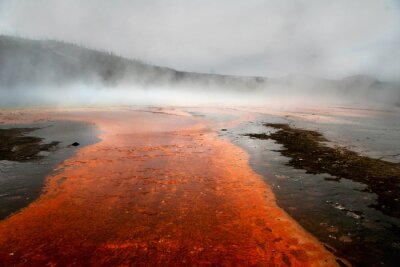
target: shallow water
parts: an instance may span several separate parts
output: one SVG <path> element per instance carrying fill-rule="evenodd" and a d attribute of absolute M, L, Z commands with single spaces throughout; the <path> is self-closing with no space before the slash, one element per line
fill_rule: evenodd
<path fill-rule="evenodd" d="M 345 258 L 357 266 L 400 266 L 400 220 L 383 214 L 370 206 L 376 203 L 376 194 L 364 192 L 366 185 L 346 179 L 338 181 L 330 181 L 325 178 L 334 178 L 327 174 L 306 174 L 304 170 L 299 170 L 287 165 L 289 159 L 282 156 L 278 150 L 282 147 L 271 140 L 262 140 L 252 139 L 242 135 L 249 133 L 263 133 L 275 130 L 264 126 L 263 123 L 283 122 L 299 127 L 322 132 L 328 139 L 333 141 L 330 145 L 344 145 L 362 154 L 387 160 L 398 162 L 397 154 L 400 153 L 399 114 L 391 113 L 377 117 L 365 117 L 337 116 L 336 122 L 322 123 L 317 121 L 296 119 L 289 117 L 262 115 L 257 121 L 244 123 L 239 127 L 226 133 L 221 133 L 246 150 L 251 155 L 250 162 L 253 169 L 264 177 L 266 181 L 272 188 L 275 194 L 279 205 L 306 229 L 331 248 L 337 255 Z"/>
<path fill-rule="evenodd" d="M 400 163 L 400 110 L 394 110 L 392 111 L 384 112 L 367 116 L 353 116 L 350 110 L 347 114 L 335 115 L 331 115 L 333 119 L 332 122 L 326 123 L 321 122 L 317 119 L 301 120 L 297 119 L 287 118 L 288 121 L 301 128 L 303 127 L 312 130 L 316 130 L 321 132 L 335 145 L 345 146 L 364 155 L 376 158 L 381 158 L 383 160 Z"/>
<path fill-rule="evenodd" d="M 39 152 L 44 157 L 26 162 L 21 162 L 2 160 L 0 162 L 0 220 L 19 210 L 38 198 L 43 188 L 45 181 L 45 177 L 53 171 L 56 166 L 64 160 L 72 156 L 78 148 L 92 144 L 98 141 L 97 137 L 98 131 L 94 125 L 82 122 L 74 121 L 53 121 L 47 122 L 29 124 L 5 125 L 0 125 L 0 129 L 11 128 L 39 128 L 26 135 L 43 138 L 43 143 L 49 143 L 53 141 L 60 141 L 56 151 L 46 152 Z M 73 142 L 77 142 L 81 145 L 77 147 L 68 146 Z"/>
<path fill-rule="evenodd" d="M 274 130 L 261 125 L 267 122 L 289 122 L 299 127 L 304 127 L 322 132 L 335 144 L 343 144 L 363 153 L 397 160 L 390 155 L 399 151 L 397 114 L 391 114 L 390 118 L 368 117 L 338 116 L 336 122 L 322 123 L 317 120 L 304 120 L 281 116 L 260 115 L 258 120 L 242 123 L 238 128 L 220 131 L 220 137 L 229 139 L 243 148 L 251 155 L 250 162 L 252 168 L 264 177 L 275 193 L 279 205 L 306 229 L 333 249 L 337 255 L 342 256 L 358 266 L 399 266 L 400 238 L 400 224 L 398 219 L 389 217 L 370 207 L 376 200 L 376 195 L 362 191 L 366 186 L 343 178 L 338 182 L 325 180 L 329 175 L 311 175 L 286 165 L 289 159 L 281 156 L 278 151 L 281 147 L 270 140 L 255 140 L 242 135 L 246 133 L 261 133 Z M 15 211 L 27 205 L 40 194 L 45 176 L 61 161 L 71 156 L 76 150 L 68 145 L 76 141 L 84 145 L 96 142 L 96 128 L 90 124 L 71 122 L 51 122 L 17 126 L 22 127 L 43 127 L 32 134 L 45 138 L 44 142 L 61 141 L 60 149 L 41 160 L 30 163 L 0 162 L 0 207 L 11 207 Z M 221 126 L 238 117 L 231 115 L 214 113 L 192 112 L 193 115 L 211 119 Z M 387 140 L 382 140 L 379 136 L 387 136 Z M 13 210 L 5 210 L 5 214 L 10 214 Z M 0 127 L 13 127 L 13 125 L 4 125 Z M 221 169 L 230 169 L 226 165 Z M 120 179 L 114 181 L 119 185 Z M 172 168 L 176 172 L 176 165 Z M 119 138 L 125 138 L 124 134 Z"/>
<path fill-rule="evenodd" d="M 14 216 L 2 221 L 0 229 L 0 262 L 10 266 L 23 266 L 27 263 L 37 266 L 56 264 L 87 266 L 139 265 L 154 266 L 180 265 L 184 266 L 203 265 L 274 266 L 301 265 L 334 266 L 336 259 L 277 207 L 271 191 L 247 164 L 248 155 L 240 148 L 216 137 L 212 127 L 205 119 L 186 116 L 171 116 L 164 113 L 135 111 L 113 112 L 107 111 L 69 115 L 73 118 L 85 118 L 95 123 L 103 131 L 101 135 L 102 141 L 79 151 L 74 157 L 65 161 L 61 170 L 48 179 L 47 191 L 35 203 Z"/>

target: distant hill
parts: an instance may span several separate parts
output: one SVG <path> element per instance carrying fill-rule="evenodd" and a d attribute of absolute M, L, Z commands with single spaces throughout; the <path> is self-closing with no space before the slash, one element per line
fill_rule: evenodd
<path fill-rule="evenodd" d="M 63 90 L 77 84 L 95 88 L 132 88 L 181 90 L 206 93 L 224 92 L 246 93 L 242 96 L 251 95 L 259 101 L 264 99 L 268 100 L 275 99 L 282 101 L 289 98 L 296 102 L 313 101 L 317 102 L 323 99 L 327 102 L 335 102 L 358 103 L 387 104 L 400 106 L 400 83 L 390 83 L 380 81 L 371 76 L 359 75 L 348 77 L 341 80 L 333 80 L 301 75 L 290 75 L 280 78 L 248 77 L 198 73 L 181 71 L 170 68 L 151 65 L 138 60 L 124 58 L 108 52 L 89 49 L 78 45 L 52 40 L 33 40 L 16 37 L 0 35 L 0 90 L 9 92 L 15 89 L 25 92 L 43 88 L 54 90 Z M 8 97 L 3 92 L 2 97 Z M 9 98 L 16 97 L 9 94 Z M 211 98 L 216 97 L 210 94 Z"/>
<path fill-rule="evenodd" d="M 111 87 L 121 85 L 129 85 L 134 84 L 146 86 L 179 85 L 197 85 L 205 87 L 212 85 L 234 89 L 245 88 L 249 89 L 259 87 L 265 82 L 265 78 L 255 77 L 242 77 L 212 74 L 206 74 L 178 71 L 171 68 L 155 66 L 137 60 L 127 59 L 107 52 L 88 49 L 74 44 L 50 40 L 32 40 L 2 35 L 0 39 L 0 87 L 11 88 L 28 85 L 64 85 L 81 82 L 89 85 L 96 84 Z"/>

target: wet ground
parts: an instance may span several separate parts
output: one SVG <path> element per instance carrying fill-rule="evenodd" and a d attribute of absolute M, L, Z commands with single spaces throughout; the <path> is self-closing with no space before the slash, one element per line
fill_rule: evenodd
<path fill-rule="evenodd" d="M 251 138 L 243 134 L 271 134 L 278 129 L 265 127 L 265 123 L 287 123 L 296 128 L 317 131 L 324 135 L 329 142 L 322 142 L 329 147 L 342 146 L 361 155 L 398 163 L 400 150 L 400 113 L 395 111 L 358 110 L 335 108 L 284 111 L 244 108 L 132 108 L 121 110 L 65 112 L 28 114 L 21 112 L 1 117 L 4 122 L 59 119 L 78 120 L 95 123 L 101 130 L 101 142 L 77 150 L 77 154 L 58 166 L 58 171 L 47 178 L 44 194 L 26 209 L 0 222 L 0 259 L 5 263 L 19 266 L 53 264 L 95 265 L 100 266 L 137 264 L 148 265 L 203 265 L 312 266 L 331 266 L 344 263 L 343 257 L 356 266 L 399 266 L 400 238 L 400 219 L 385 214 L 376 207 L 378 196 L 365 190 L 368 185 L 343 177 L 339 178 L 325 173 L 309 174 L 304 170 L 288 165 L 290 158 L 282 155 L 282 146 L 274 141 Z M 321 241 L 322 245 L 300 227 L 286 213 Z M 48 142 L 63 139 L 50 137 L 43 141 Z M 275 200 L 285 212 L 275 206 Z M 333 257 L 328 250 L 338 256 Z"/>
<path fill-rule="evenodd" d="M 367 192 L 367 184 L 346 179 L 340 179 L 327 173 L 311 174 L 303 170 L 290 166 L 290 157 L 284 157 L 280 151 L 284 147 L 273 140 L 262 140 L 242 136 L 249 133 L 262 134 L 270 134 L 278 131 L 272 127 L 265 127 L 265 123 L 287 123 L 299 128 L 319 131 L 330 141 L 327 145 L 333 147 L 337 145 L 344 146 L 365 156 L 382 159 L 393 162 L 399 162 L 398 155 L 400 151 L 400 136 L 399 113 L 393 112 L 361 112 L 345 109 L 320 111 L 314 110 L 307 112 L 280 112 L 276 114 L 257 113 L 259 116 L 257 120 L 243 123 L 238 127 L 227 131 L 221 131 L 221 135 L 226 136 L 250 153 L 250 164 L 255 171 L 263 176 L 267 183 L 271 185 L 277 199 L 279 206 L 283 208 L 306 229 L 327 245 L 334 253 L 347 259 L 357 266 L 400 266 L 400 219 L 386 214 L 378 207 L 378 196 L 373 193 Z M 393 183 L 382 182 L 388 191 L 393 190 Z"/>
<path fill-rule="evenodd" d="M 71 121 L 53 121 L 51 122 L 46 122 L 27 124 L 4 124 L 0 125 L 0 133 L 3 133 L 2 141 L 3 158 L 0 159 L 0 220 L 19 210 L 38 198 L 41 193 L 44 186 L 45 177 L 51 173 L 59 163 L 73 155 L 77 148 L 69 145 L 74 142 L 79 141 L 81 147 L 94 143 L 98 140 L 96 136 L 98 133 L 94 125 L 81 122 Z"/>
<path fill-rule="evenodd" d="M 347 148 L 338 146 L 332 147 L 327 144 L 329 141 L 319 132 L 294 127 L 284 123 L 266 123 L 264 125 L 270 133 L 252 134 L 252 133 L 244 135 L 251 138 L 263 140 L 273 140 L 284 147 L 278 151 L 284 156 L 290 158 L 288 165 L 298 169 L 304 170 L 309 174 L 329 174 L 326 180 L 340 181 L 343 178 L 367 185 L 365 191 L 378 195 L 377 202 L 373 207 L 378 210 L 392 217 L 400 218 L 400 185 L 400 164 L 361 155 Z M 269 128 L 273 128 L 276 131 L 270 132 Z"/>
<path fill-rule="evenodd" d="M 207 266 L 212 265 L 235 266 L 337 266 L 340 260 L 334 256 L 276 205 L 275 198 L 267 183 L 248 166 L 248 156 L 243 150 L 218 136 L 219 123 L 225 124 L 225 118 L 216 123 L 202 116 L 192 116 L 188 113 L 175 110 L 124 110 L 41 113 L 21 113 L 8 115 L 4 121 L 32 121 L 42 118 L 65 119 L 89 121 L 101 129 L 100 142 L 77 150 L 76 154 L 58 166 L 58 171 L 47 177 L 44 193 L 28 207 L 0 222 L 0 263 L 11 266 L 55 266 L 59 265 L 78 266 Z M 236 124 L 232 121 L 228 126 Z"/>
<path fill-rule="evenodd" d="M 48 144 L 42 143 L 42 139 L 34 136 L 29 136 L 29 133 L 38 129 L 36 128 L 10 128 L 8 129 L 0 129 L 0 160 L 19 161 L 25 161 L 33 159 L 37 159 L 41 158 L 43 153 L 53 151 L 57 149 L 58 142 L 54 141 Z"/>

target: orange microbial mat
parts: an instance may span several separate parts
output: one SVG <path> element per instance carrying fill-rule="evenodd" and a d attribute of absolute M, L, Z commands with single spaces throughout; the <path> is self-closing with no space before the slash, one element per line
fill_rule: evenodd
<path fill-rule="evenodd" d="M 82 111 L 72 111 L 15 113 L 8 115 L 2 122 L 31 122 L 45 120 L 78 120 L 96 124 L 101 131 L 98 143 L 79 149 L 73 157 L 65 161 L 47 178 L 41 197 L 19 212 L 0 222 L 0 265 L 7 266 L 242 266 L 337 266 L 336 259 L 330 252 L 277 206 L 273 193 L 264 180 L 248 166 L 248 156 L 242 149 L 219 137 L 212 123 L 203 118 L 177 113 L 166 114 L 134 110 Z"/>

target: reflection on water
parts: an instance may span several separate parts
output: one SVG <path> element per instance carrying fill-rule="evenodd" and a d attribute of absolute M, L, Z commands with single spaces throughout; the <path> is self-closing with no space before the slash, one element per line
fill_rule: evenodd
<path fill-rule="evenodd" d="M 376 203 L 376 195 L 364 191 L 366 185 L 346 179 L 336 180 L 328 174 L 307 174 L 303 171 L 286 165 L 289 159 L 280 155 L 278 151 L 281 147 L 272 140 L 257 140 L 241 135 L 249 133 L 264 133 L 275 129 L 264 127 L 263 123 L 269 123 L 280 122 L 293 124 L 297 127 L 320 131 L 335 144 L 345 145 L 351 149 L 372 157 L 381 157 L 387 160 L 398 162 L 397 156 L 400 152 L 400 139 L 399 135 L 400 123 L 398 114 L 389 113 L 384 117 L 340 117 L 337 123 L 318 123 L 318 121 L 293 119 L 293 118 L 263 115 L 255 122 L 246 122 L 237 128 L 220 134 L 226 136 L 250 153 L 250 163 L 253 169 L 264 177 L 275 193 L 279 205 L 305 228 L 326 244 L 327 248 L 342 256 L 358 266 L 400 266 L 400 220 L 385 215 L 370 206 Z"/>
<path fill-rule="evenodd" d="M 58 150 L 50 152 L 40 152 L 44 157 L 40 159 L 24 162 L 20 162 L 1 160 L 0 163 L 0 219 L 3 219 L 13 213 L 26 206 L 34 200 L 39 197 L 42 190 L 45 178 L 54 168 L 58 164 L 72 155 L 77 149 L 69 146 L 73 142 L 79 142 L 81 147 L 97 142 L 97 131 L 94 125 L 86 123 L 74 121 L 54 121 L 50 122 L 29 124 L 7 125 L 0 125 L 1 129 L 10 128 L 40 128 L 29 133 L 28 135 L 43 138 L 43 143 L 49 143 L 53 141 L 59 141 Z"/>

